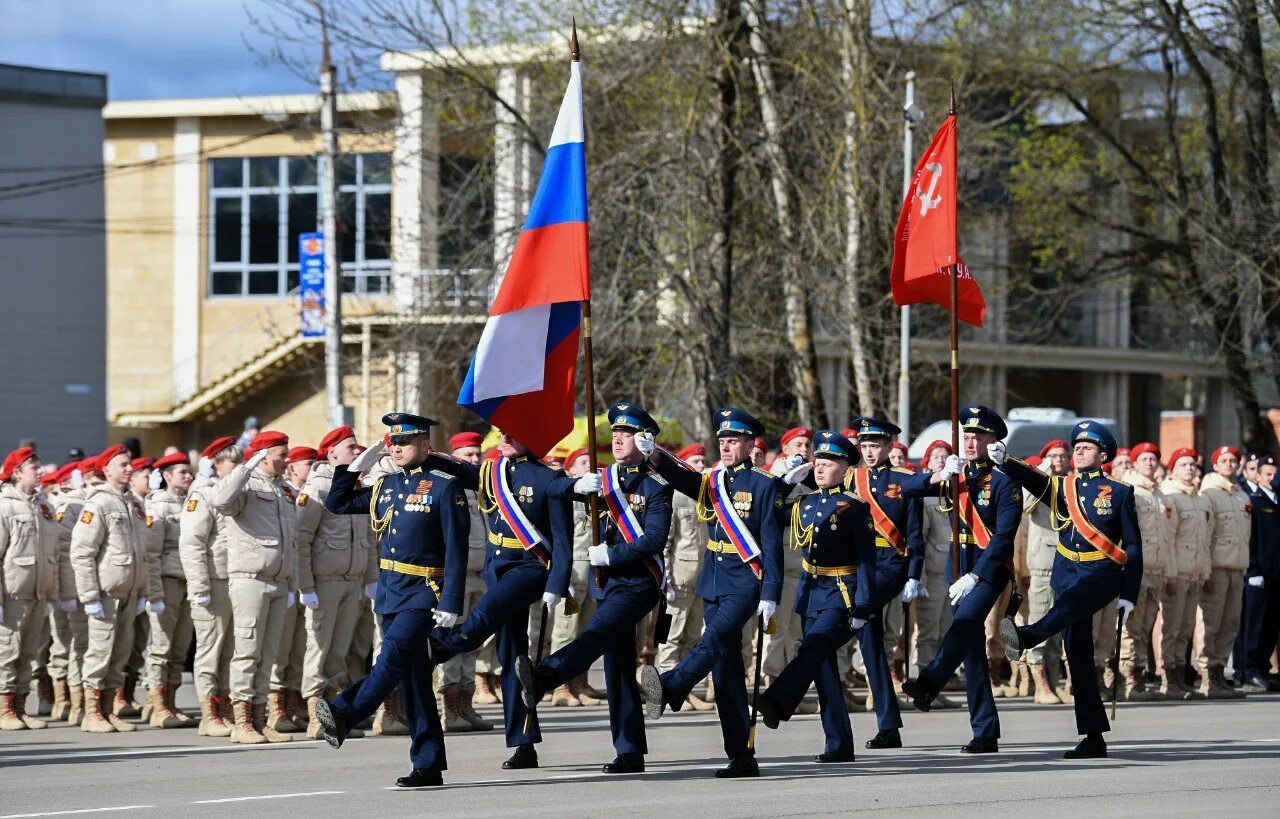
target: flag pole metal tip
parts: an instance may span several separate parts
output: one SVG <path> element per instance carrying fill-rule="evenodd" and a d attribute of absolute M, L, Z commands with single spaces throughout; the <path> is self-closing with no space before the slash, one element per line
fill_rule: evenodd
<path fill-rule="evenodd" d="M 572 61 L 576 62 L 580 61 L 580 52 L 577 34 L 576 23 L 576 14 L 571 17 L 571 27 L 570 48 Z"/>
<path fill-rule="evenodd" d="M 950 95 L 949 112 L 953 117 L 956 113 L 956 100 L 954 82 L 950 83 Z"/>

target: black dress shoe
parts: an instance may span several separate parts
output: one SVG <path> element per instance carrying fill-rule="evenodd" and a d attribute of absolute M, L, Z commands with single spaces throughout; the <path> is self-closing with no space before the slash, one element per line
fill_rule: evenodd
<path fill-rule="evenodd" d="M 662 714 L 665 704 L 665 696 L 659 672 L 653 665 L 646 665 L 641 672 L 640 686 L 644 701 L 647 718 L 653 720 L 659 719 Z"/>
<path fill-rule="evenodd" d="M 516 657 L 515 668 L 515 673 L 522 690 L 522 698 L 527 709 L 535 710 L 544 692 L 540 691 L 537 683 L 535 670 L 531 659 L 526 654 Z"/>
<path fill-rule="evenodd" d="M 1274 692 L 1280 689 L 1276 684 L 1269 681 L 1263 676 L 1259 674 L 1247 675 L 1241 688 L 1245 693 L 1259 693 Z"/>
<path fill-rule="evenodd" d="M 347 738 L 350 730 L 343 712 L 341 708 L 331 706 L 329 702 L 322 698 L 319 698 L 316 705 L 316 716 L 321 726 L 323 738 L 335 749 L 339 748 Z"/>
<path fill-rule="evenodd" d="M 429 662 L 434 666 L 440 665 L 450 659 L 452 655 L 444 644 L 433 636 L 429 636 L 427 640 L 426 652 Z"/>
<path fill-rule="evenodd" d="M 621 753 L 612 762 L 602 765 L 603 773 L 622 774 L 640 773 L 645 771 L 644 755 L 639 753 Z"/>
<path fill-rule="evenodd" d="M 998 740 L 995 738 L 981 738 L 975 737 L 968 743 L 959 750 L 963 753 L 970 754 L 985 754 L 998 752 Z"/>
<path fill-rule="evenodd" d="M 832 763 L 849 763 L 855 761 L 855 756 L 853 751 L 843 753 L 823 752 L 814 758 L 814 762 L 827 764 Z"/>
<path fill-rule="evenodd" d="M 1063 759 L 1083 759 L 1104 758 L 1108 756 L 1106 743 L 1101 733 L 1092 733 L 1086 735 L 1074 749 L 1065 752 Z"/>
<path fill-rule="evenodd" d="M 439 786 L 443 785 L 442 773 L 438 770 L 420 769 L 415 768 L 408 776 L 399 777 L 396 781 L 396 786 L 402 788 L 415 788 Z"/>
<path fill-rule="evenodd" d="M 539 767 L 537 752 L 532 744 L 518 745 L 512 756 L 502 764 L 502 769 L 507 770 L 531 769 Z"/>
<path fill-rule="evenodd" d="M 765 726 L 771 729 L 778 729 L 781 718 L 780 711 L 776 703 L 769 697 L 766 694 L 762 693 L 755 698 L 755 706 L 758 714 Z"/>
<path fill-rule="evenodd" d="M 866 742 L 865 747 L 869 749 L 879 749 L 902 748 L 902 742 L 899 729 L 879 730 L 876 736 Z"/>
<path fill-rule="evenodd" d="M 919 711 L 926 712 L 931 710 L 933 699 L 937 696 L 937 692 L 933 690 L 917 677 L 905 680 L 901 689 L 912 701 L 913 706 Z"/>
<path fill-rule="evenodd" d="M 1023 650 L 1023 647 L 1019 630 L 1013 618 L 1006 617 L 999 620 L 998 631 L 1000 636 L 1004 642 L 1006 658 L 1011 662 L 1019 661 Z"/>
<path fill-rule="evenodd" d="M 747 754 L 734 759 L 724 768 L 716 771 L 715 778 L 733 778 L 756 777 L 760 775 L 758 763 L 754 755 Z"/>

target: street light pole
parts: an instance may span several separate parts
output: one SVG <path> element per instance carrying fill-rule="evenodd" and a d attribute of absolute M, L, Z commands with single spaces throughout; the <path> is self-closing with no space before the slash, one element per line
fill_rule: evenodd
<path fill-rule="evenodd" d="M 320 117 L 323 140 L 323 154 L 321 166 L 321 204 L 325 273 L 324 293 L 325 305 L 325 367 L 326 407 L 330 428 L 346 424 L 342 382 L 343 351 L 340 254 L 337 233 L 337 174 L 338 145 L 336 129 L 337 113 L 336 70 L 332 61 L 327 23 L 323 2 L 316 1 L 322 33 L 322 60 L 320 73 L 321 110 Z"/>
<path fill-rule="evenodd" d="M 910 423 L 910 305 L 900 307 L 900 367 L 898 385 L 898 424 L 901 430 L 899 438 L 904 445 L 909 445 L 911 440 Z M 904 107 L 903 160 L 903 199 L 909 194 L 912 181 L 914 160 L 914 130 L 917 117 L 923 122 L 923 112 L 915 106 L 915 71 L 908 71 L 906 75 L 906 86 Z"/>

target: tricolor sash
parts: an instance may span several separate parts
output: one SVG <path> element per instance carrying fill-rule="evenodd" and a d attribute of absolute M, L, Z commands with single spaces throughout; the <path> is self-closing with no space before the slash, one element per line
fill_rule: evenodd
<path fill-rule="evenodd" d="M 1118 564 L 1123 566 L 1127 561 L 1127 553 L 1089 520 L 1082 506 L 1077 486 L 1078 475 L 1072 475 L 1065 479 L 1063 488 L 1071 522 L 1079 534 L 1099 551 Z"/>
<path fill-rule="evenodd" d="M 992 537 L 990 531 L 982 520 L 969 493 L 965 477 L 961 476 L 959 482 L 958 500 L 960 516 L 973 535 L 979 549 L 986 550 Z"/>
<path fill-rule="evenodd" d="M 550 551 L 546 544 L 545 539 L 528 518 L 520 506 L 511 487 L 507 471 L 510 460 L 505 456 L 499 456 L 491 468 L 493 499 L 499 514 L 526 551 L 531 552 L 543 564 L 550 563 Z"/>
<path fill-rule="evenodd" d="M 908 552 L 903 536 L 890 517 L 880 505 L 870 486 L 870 470 L 864 466 L 854 470 L 854 481 L 859 496 L 869 507 L 873 523 L 878 534 L 886 540 L 899 555 L 904 555 Z"/>
<path fill-rule="evenodd" d="M 626 543 L 633 543 L 644 534 L 641 524 L 622 489 L 618 473 L 619 465 L 615 463 L 602 470 L 602 492 L 608 513 Z M 665 590 L 665 569 L 661 556 L 651 555 L 645 558 L 645 565 L 654 576 L 661 589 Z"/>
<path fill-rule="evenodd" d="M 727 482 L 727 469 L 723 468 L 714 469 L 708 478 L 713 510 L 720 525 L 729 540 L 734 546 L 742 561 L 750 565 L 757 578 L 762 578 L 761 558 L 762 552 L 760 547 L 733 505 Z"/>

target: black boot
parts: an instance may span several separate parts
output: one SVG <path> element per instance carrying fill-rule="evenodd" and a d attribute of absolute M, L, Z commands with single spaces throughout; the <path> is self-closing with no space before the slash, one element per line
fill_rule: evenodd
<path fill-rule="evenodd" d="M 515 673 L 522 690 L 522 697 L 526 708 L 532 711 L 536 708 L 545 692 L 538 683 L 536 671 L 532 661 L 526 654 L 516 657 Z"/>
<path fill-rule="evenodd" d="M 1024 647 L 1022 643 L 1019 629 L 1012 617 L 1005 617 L 999 621 L 998 630 L 1000 636 L 1004 642 L 1006 658 L 1011 662 L 1019 661 Z"/>
<path fill-rule="evenodd" d="M 756 777 L 760 775 L 758 763 L 753 754 L 746 754 L 735 758 L 724 768 L 715 772 L 715 778 L 733 778 Z"/>
<path fill-rule="evenodd" d="M 755 700 L 755 706 L 759 716 L 765 726 L 771 729 L 777 729 L 782 718 L 778 706 L 767 694 L 761 693 Z"/>
<path fill-rule="evenodd" d="M 887 729 L 878 731 L 875 737 L 865 743 L 865 747 L 869 749 L 879 749 L 902 748 L 902 742 L 899 729 Z"/>
<path fill-rule="evenodd" d="M 1063 759 L 1083 759 L 1104 758 L 1108 756 L 1106 743 L 1101 733 L 1090 733 L 1085 736 L 1074 749 L 1067 751 L 1064 755 Z"/>
<path fill-rule="evenodd" d="M 938 692 L 931 689 L 925 682 L 918 678 L 912 678 L 903 682 L 902 690 L 912 701 L 913 706 L 919 711 L 926 712 L 931 710 L 933 700 Z"/>
<path fill-rule="evenodd" d="M 318 698 L 316 705 L 316 716 L 321 726 L 323 738 L 335 749 L 340 748 L 348 736 L 350 730 L 343 712 L 341 708 L 332 706 L 324 698 Z"/>
<path fill-rule="evenodd" d="M 517 747 L 512 756 L 502 764 L 502 768 L 506 770 L 533 769 L 539 767 L 537 752 L 532 744 L 524 744 Z"/>
<path fill-rule="evenodd" d="M 842 753 L 824 752 L 816 756 L 813 760 L 817 763 L 849 763 L 855 761 L 855 756 L 853 751 Z"/>
<path fill-rule="evenodd" d="M 639 753 L 619 753 L 613 761 L 602 766 L 603 773 L 620 774 L 640 773 L 645 771 L 644 755 Z"/>
<path fill-rule="evenodd" d="M 396 780 L 396 786 L 402 788 L 415 788 L 439 786 L 443 785 L 442 773 L 438 770 L 420 769 L 415 768 L 409 775 L 401 777 Z"/>
<path fill-rule="evenodd" d="M 983 738 L 975 737 L 968 743 L 959 750 L 963 753 L 970 754 L 985 754 L 998 752 L 998 740 L 995 738 Z"/>
<path fill-rule="evenodd" d="M 433 636 L 429 636 L 427 640 L 426 650 L 427 658 L 432 666 L 437 666 L 442 664 L 452 657 L 452 654 L 445 645 Z"/>

